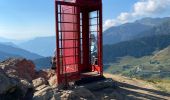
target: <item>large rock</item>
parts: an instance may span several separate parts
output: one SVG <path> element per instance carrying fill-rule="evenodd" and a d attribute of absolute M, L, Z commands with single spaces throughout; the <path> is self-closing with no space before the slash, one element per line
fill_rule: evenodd
<path fill-rule="evenodd" d="M 63 93 L 63 95 L 61 97 L 62 100 L 97 100 L 95 96 L 94 96 L 92 92 L 91 92 L 85 88 L 84 88 L 80 87 L 82 88 L 77 88 L 72 90 L 72 91 L 65 93 Z"/>
<path fill-rule="evenodd" d="M 39 77 L 41 78 L 39 78 L 32 80 L 32 81 L 34 88 L 36 88 L 44 84 L 47 84 L 47 80 L 44 80 L 46 79 Z"/>
<path fill-rule="evenodd" d="M 21 59 L 21 58 L 19 59 L 11 58 L 9 59 L 4 61 L 0 63 L 0 68 L 3 69 L 4 72 L 10 77 L 22 79 L 28 80 L 30 83 L 35 77 L 35 67 L 33 63 L 31 63 L 33 62 L 25 59 Z"/>
<path fill-rule="evenodd" d="M 42 85 L 41 85 L 38 87 L 34 88 L 35 93 L 37 91 L 39 91 L 47 87 L 49 85 L 44 84 Z"/>
<path fill-rule="evenodd" d="M 28 82 L 24 80 L 20 80 L 13 78 L 7 76 L 9 75 L 5 75 L 7 74 L 1 69 L 0 70 L 0 98 L 1 96 L 0 100 L 19 100 L 24 98 L 24 95 L 25 97 L 28 89 L 29 88 L 31 88 L 31 84 Z"/>
<path fill-rule="evenodd" d="M 24 95 L 27 93 L 29 89 L 33 89 L 33 87 L 32 83 L 31 83 L 24 79 L 22 79 L 21 81 L 20 79 L 18 86 L 21 90 Z"/>
<path fill-rule="evenodd" d="M 37 82 L 39 81 L 39 82 L 41 82 L 40 78 L 43 78 L 43 79 L 47 80 L 50 86 L 54 88 L 57 87 L 57 76 L 55 70 L 51 70 L 51 69 L 44 69 L 37 72 L 36 72 L 36 77 L 38 78 L 35 81 L 33 81 L 33 84 L 35 84 L 35 82 L 37 80 Z M 39 80 L 38 80 L 39 79 Z"/>
<path fill-rule="evenodd" d="M 27 92 L 31 92 L 28 90 L 31 90 L 33 87 L 32 83 L 32 79 L 36 78 L 35 77 L 35 68 L 34 64 L 30 61 L 25 59 L 15 59 L 13 58 L 6 60 L 0 63 L 0 95 L 4 98 L 1 100 L 11 100 L 11 98 L 15 100 L 22 99 L 28 94 L 30 94 Z"/>
<path fill-rule="evenodd" d="M 42 87 L 38 92 L 37 90 L 34 94 L 33 100 L 97 100 L 95 96 L 94 97 L 93 93 L 86 89 L 81 87 L 82 88 L 77 88 L 69 90 L 61 90 L 59 91 L 55 88 L 53 88 L 47 85 L 42 85 L 43 89 Z"/>
<path fill-rule="evenodd" d="M 50 78 L 48 81 L 49 85 L 54 88 L 58 87 L 57 86 L 57 76 L 55 75 L 51 77 Z"/>
<path fill-rule="evenodd" d="M 36 72 L 36 78 L 42 77 L 43 78 L 47 80 L 48 80 L 52 77 L 56 75 L 56 74 L 55 70 L 47 69 L 43 69 L 41 70 Z"/>
<path fill-rule="evenodd" d="M 11 80 L 3 71 L 4 70 L 0 69 L 0 94 L 4 94 L 8 91 L 9 91 L 17 86 L 17 82 L 15 80 Z"/>
<path fill-rule="evenodd" d="M 53 97 L 54 93 L 52 88 L 51 87 L 46 85 L 44 88 L 34 93 L 33 100 L 49 100 Z"/>

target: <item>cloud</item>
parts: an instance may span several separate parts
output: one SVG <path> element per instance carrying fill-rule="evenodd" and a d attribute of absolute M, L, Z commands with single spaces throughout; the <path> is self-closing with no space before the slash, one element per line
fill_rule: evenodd
<path fill-rule="evenodd" d="M 118 23 L 115 22 L 117 21 L 113 19 L 109 19 L 105 21 L 103 26 L 105 31 L 106 29 L 110 28 L 108 27 L 114 26 Z"/>
<path fill-rule="evenodd" d="M 168 15 L 169 13 L 170 15 L 170 0 L 141 0 L 137 2 L 133 5 L 132 10 L 131 12 L 124 12 L 120 13 L 120 15 L 116 17 L 118 18 L 113 19 L 109 19 L 105 21 L 104 25 L 104 29 L 106 29 L 112 26 L 118 25 L 128 22 L 133 21 L 140 18 L 145 17 L 163 17 Z"/>
<path fill-rule="evenodd" d="M 170 6 L 169 8 L 170 4 L 170 0 L 142 0 L 139 2 L 135 3 L 133 8 L 134 10 L 135 11 L 131 13 L 133 17 L 134 16 L 142 16 L 151 15 L 155 15 L 166 12 L 168 9 L 169 11 Z"/>

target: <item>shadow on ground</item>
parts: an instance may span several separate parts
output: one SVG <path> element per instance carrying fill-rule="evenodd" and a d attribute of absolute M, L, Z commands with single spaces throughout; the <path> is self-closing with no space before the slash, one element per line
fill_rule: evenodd
<path fill-rule="evenodd" d="M 92 91 L 99 100 L 108 100 L 112 99 L 121 100 L 149 100 L 147 99 L 152 100 L 170 100 L 170 93 L 167 93 L 160 91 L 152 89 L 151 89 L 140 87 L 133 85 L 121 82 L 115 81 L 113 81 L 114 85 L 113 83 L 112 87 L 105 88 L 98 90 L 92 90 Z"/>

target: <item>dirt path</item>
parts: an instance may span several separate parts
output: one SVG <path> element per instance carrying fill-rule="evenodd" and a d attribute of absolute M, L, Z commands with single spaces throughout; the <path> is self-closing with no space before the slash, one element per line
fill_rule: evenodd
<path fill-rule="evenodd" d="M 170 94 L 159 91 L 154 85 L 155 84 L 152 84 L 142 80 L 134 79 L 129 78 L 118 75 L 105 74 L 105 77 L 113 79 L 114 83 L 115 83 L 115 87 L 111 88 L 104 89 L 99 91 L 93 91 L 93 92 L 97 97 L 101 97 L 97 99 L 106 100 L 170 100 Z"/>

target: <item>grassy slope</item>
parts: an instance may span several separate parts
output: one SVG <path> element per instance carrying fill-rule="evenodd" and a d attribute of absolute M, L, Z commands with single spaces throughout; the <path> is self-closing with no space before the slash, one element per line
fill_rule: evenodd
<path fill-rule="evenodd" d="M 147 81 L 152 83 L 156 86 L 161 90 L 163 91 L 170 92 L 170 73 L 162 73 L 165 72 L 170 71 L 170 46 L 166 48 L 158 52 L 157 52 L 152 56 L 146 56 L 139 58 L 130 57 L 128 56 L 120 58 L 120 60 L 115 63 L 113 63 L 113 65 L 104 71 L 114 74 L 120 74 L 126 76 L 139 78 Z M 158 72 L 161 71 L 163 72 Z"/>
<path fill-rule="evenodd" d="M 112 64 L 112 66 L 107 69 L 106 68 L 106 72 L 115 73 L 125 73 L 127 72 L 136 70 L 138 72 L 143 71 L 147 72 L 148 71 L 156 72 L 157 71 L 170 71 L 170 46 L 160 51 L 155 53 L 155 54 L 152 55 L 154 56 L 146 56 L 138 58 L 133 57 L 129 56 L 122 57 L 116 62 Z"/>

